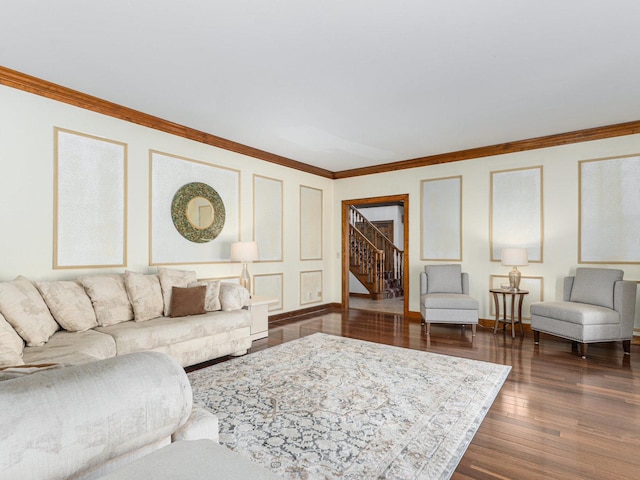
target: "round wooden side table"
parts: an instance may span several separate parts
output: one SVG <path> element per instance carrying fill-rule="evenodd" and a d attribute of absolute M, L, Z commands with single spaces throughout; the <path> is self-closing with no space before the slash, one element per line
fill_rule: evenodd
<path fill-rule="evenodd" d="M 524 330 L 522 324 L 522 316 L 523 298 L 530 292 L 526 290 L 518 290 L 514 291 L 502 289 L 490 289 L 490 292 L 493 296 L 495 311 L 495 318 L 494 333 L 496 335 L 499 323 L 503 322 L 503 331 L 506 327 L 509 322 L 511 325 L 512 337 L 515 338 L 515 324 L 518 323 L 520 327 L 521 334 L 524 335 Z M 503 317 L 500 319 L 500 310 L 499 295 L 502 295 L 503 313 Z M 510 317 L 507 316 L 507 296 L 510 296 L 511 300 L 510 305 Z M 517 321 L 515 315 L 516 309 L 516 302 L 517 304 Z"/>

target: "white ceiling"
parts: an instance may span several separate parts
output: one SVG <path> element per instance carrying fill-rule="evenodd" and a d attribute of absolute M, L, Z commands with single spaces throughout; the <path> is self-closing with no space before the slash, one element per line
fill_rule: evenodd
<path fill-rule="evenodd" d="M 640 0 L 269 0 L 56 0 L 4 1 L 0 10 L 0 65 L 184 125 L 333 172 L 640 119 Z"/>

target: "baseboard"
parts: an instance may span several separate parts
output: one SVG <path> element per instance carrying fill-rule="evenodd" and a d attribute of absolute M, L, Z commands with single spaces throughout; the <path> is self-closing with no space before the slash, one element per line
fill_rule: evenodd
<path fill-rule="evenodd" d="M 296 310 L 274 315 L 269 315 L 268 320 L 269 324 L 274 323 L 292 318 L 311 314 L 315 314 L 319 312 L 333 310 L 342 310 L 342 304 L 338 303 L 330 303 L 328 304 L 323 304 Z"/>

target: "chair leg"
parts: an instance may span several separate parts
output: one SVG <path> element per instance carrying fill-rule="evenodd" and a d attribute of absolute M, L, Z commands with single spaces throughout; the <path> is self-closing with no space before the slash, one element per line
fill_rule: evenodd
<path fill-rule="evenodd" d="M 425 322 L 426 326 L 426 335 L 430 335 L 430 322 Z"/>
<path fill-rule="evenodd" d="M 624 354 L 626 355 L 630 355 L 630 350 L 631 340 L 623 340 L 622 344 L 623 346 Z"/>
<path fill-rule="evenodd" d="M 581 343 L 580 346 L 580 353 L 583 359 L 586 359 L 587 357 L 587 350 L 588 344 L 586 343 Z"/>
<path fill-rule="evenodd" d="M 537 345 L 539 344 L 540 338 L 540 333 L 541 332 L 533 330 L 534 336 L 534 344 Z"/>
<path fill-rule="evenodd" d="M 472 336 L 476 336 L 476 326 L 477 326 L 476 324 L 472 324 Z"/>

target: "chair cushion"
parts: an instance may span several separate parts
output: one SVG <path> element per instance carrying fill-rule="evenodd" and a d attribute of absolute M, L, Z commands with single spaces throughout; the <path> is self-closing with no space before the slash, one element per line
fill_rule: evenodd
<path fill-rule="evenodd" d="M 606 308 L 613 309 L 614 287 L 615 282 L 623 279 L 624 271 L 616 269 L 592 268 L 577 268 L 570 298 L 571 302 L 578 302 L 601 306 Z"/>
<path fill-rule="evenodd" d="M 477 300 L 467 295 L 459 294 L 440 293 L 438 294 L 427 294 L 422 296 L 422 302 L 425 308 L 430 309 L 446 309 L 469 310 L 476 310 L 479 308 L 479 304 Z"/>
<path fill-rule="evenodd" d="M 537 302 L 531 304 L 530 309 L 532 316 L 538 316 L 556 319 L 562 321 L 583 325 L 619 324 L 620 320 L 620 316 L 617 311 L 604 307 L 575 302 Z"/>
<path fill-rule="evenodd" d="M 427 276 L 427 294 L 436 293 L 447 293 L 462 294 L 462 277 L 461 266 L 456 264 L 449 265 L 429 265 L 425 267 L 425 269 Z"/>

